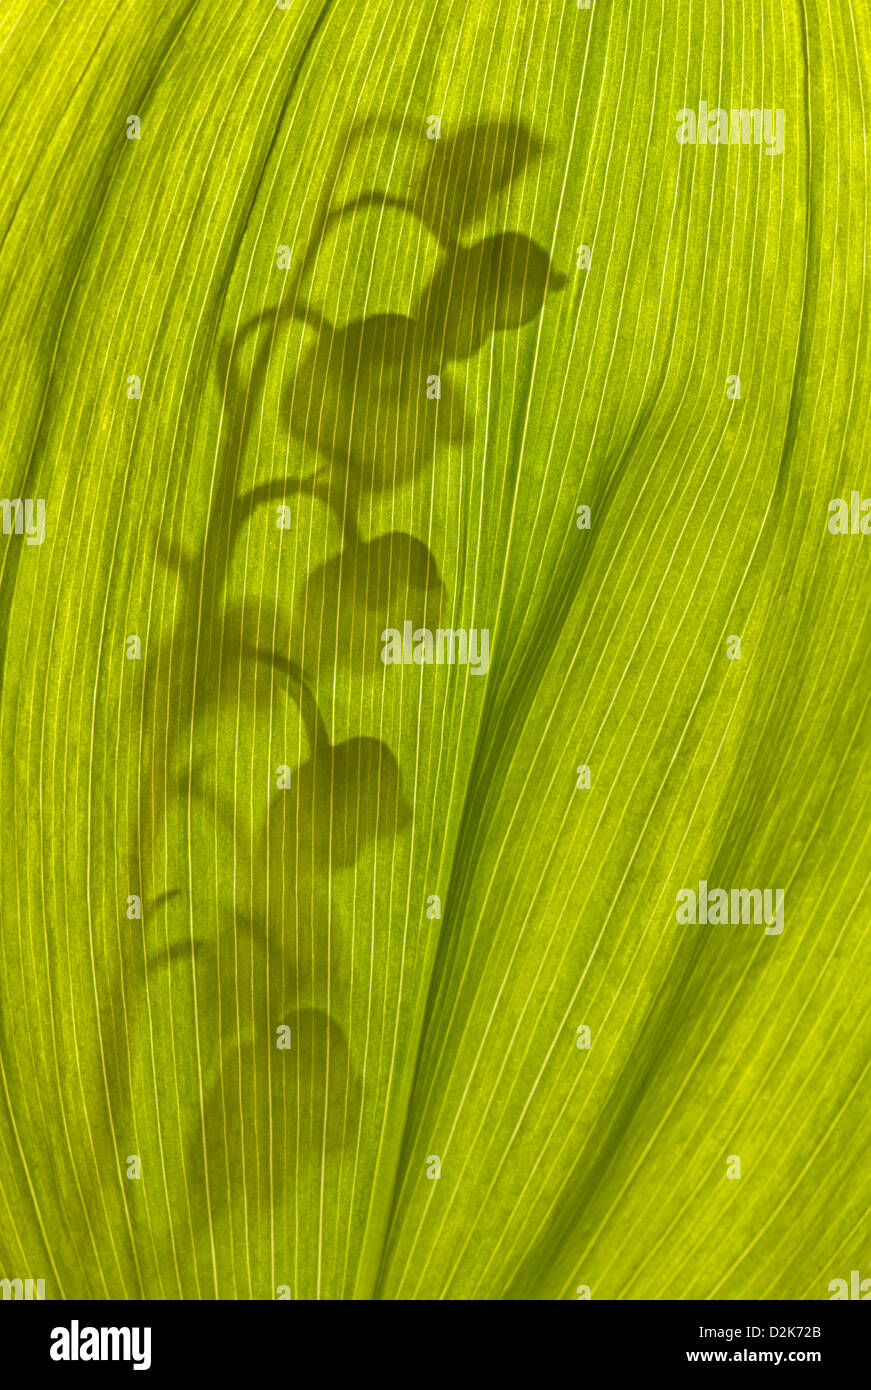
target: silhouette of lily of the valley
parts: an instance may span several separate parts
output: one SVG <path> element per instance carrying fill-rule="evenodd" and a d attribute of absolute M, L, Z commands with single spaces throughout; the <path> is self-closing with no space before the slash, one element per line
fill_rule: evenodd
<path fill-rule="evenodd" d="M 404 530 L 368 536 L 360 518 L 374 497 L 432 469 L 445 451 L 470 444 L 471 427 L 460 380 L 450 370 L 479 352 L 494 334 L 517 330 L 540 315 L 547 295 L 564 284 L 541 245 L 512 230 L 461 243 L 492 202 L 541 152 L 540 141 L 520 123 L 468 124 L 427 148 L 427 166 L 403 199 L 376 189 L 363 190 L 352 202 L 324 208 L 300 264 L 274 308 L 243 323 L 220 343 L 216 370 L 225 408 L 222 445 L 202 551 L 197 557 L 164 542 L 161 557 L 180 575 L 182 599 L 174 631 L 149 661 L 145 717 L 153 796 L 142 796 L 130 864 L 144 902 L 146 952 L 129 949 L 125 969 L 155 971 L 187 961 L 199 980 L 197 1014 L 223 1000 L 216 1017 L 236 1019 L 236 1031 L 227 1023 L 228 1074 L 243 1061 L 274 1081 L 279 1064 L 294 1072 L 281 1094 L 301 1125 L 306 1105 L 329 1117 L 317 1143 L 337 1150 L 360 1105 L 361 1081 L 335 1010 L 346 1006 L 349 969 L 336 946 L 342 935 L 325 891 L 330 875 L 353 868 L 367 847 L 400 834 L 412 819 L 396 755 L 383 741 L 358 733 L 334 743 L 318 703 L 326 671 L 346 666 L 375 675 L 381 629 L 407 621 L 432 626 L 449 598 L 440 567 L 427 544 Z M 326 231 L 364 206 L 399 208 L 435 235 L 441 260 L 417 296 L 413 318 L 385 312 L 334 325 L 305 290 Z M 269 605 L 234 604 L 226 593 L 234 550 L 259 507 L 306 495 L 338 518 L 342 540 L 339 553 L 310 570 L 290 616 Z M 214 783 L 216 710 L 236 708 L 240 721 L 250 717 L 252 677 L 266 668 L 298 710 L 307 752 L 293 770 L 290 791 L 273 789 L 251 818 Z M 280 401 L 280 420 L 315 469 L 297 476 L 271 478 L 240 491 L 238 484 L 277 336 L 293 320 L 313 337 Z M 228 1094 L 224 1069 L 213 1057 L 205 1065 L 203 1128 L 208 1156 L 222 1151 L 229 1175 L 241 1157 L 244 1086 Z M 216 853 L 242 865 L 216 924 L 197 908 L 197 874 L 179 875 L 178 866 Z M 296 1019 L 297 1050 L 272 1051 L 268 1067 L 239 1031 L 237 973 L 244 960 L 261 1039 L 271 1048 L 275 1023 Z M 183 916 L 184 931 L 150 932 L 149 915 Z M 191 1166 L 203 1161 L 202 1137 L 189 1152 Z M 441 393 L 428 399 L 425 384 L 437 376 Z M 238 363 L 247 350 L 252 358 L 244 376 Z M 331 1048 L 344 1062 L 326 1064 Z"/>

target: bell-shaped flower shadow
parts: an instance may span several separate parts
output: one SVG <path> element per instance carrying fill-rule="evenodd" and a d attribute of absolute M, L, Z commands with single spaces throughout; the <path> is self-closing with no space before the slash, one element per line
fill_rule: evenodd
<path fill-rule="evenodd" d="M 543 144 L 522 122 L 494 121 L 461 126 L 454 135 L 447 133 L 430 147 L 431 155 L 413 200 L 418 213 L 436 235 L 443 239 L 454 237 L 464 228 L 470 226 L 484 215 L 490 202 L 542 154 Z"/>
<path fill-rule="evenodd" d="M 336 330 L 323 329 L 288 389 L 289 428 L 295 437 L 345 475 L 354 495 L 401 487 L 425 466 L 433 467 L 436 449 L 458 444 L 469 437 L 469 426 L 461 399 L 441 373 L 438 359 L 430 354 L 418 323 L 400 315 L 382 314 L 358 320 Z"/>
<path fill-rule="evenodd" d="M 275 989 L 269 1017 L 264 1016 L 255 1036 L 247 1023 L 240 1040 L 228 1016 L 221 1067 L 207 1065 L 208 1091 L 205 1103 L 207 1136 L 215 1146 L 223 1138 L 233 1150 L 241 1151 L 246 1131 L 253 1136 L 256 1126 L 266 1133 L 263 1113 L 271 1103 L 275 1139 L 292 1162 L 294 1152 L 341 1151 L 348 1123 L 353 1125 L 359 1112 L 361 1086 L 352 1066 L 346 1036 L 337 1021 L 321 1008 L 295 1008 L 291 990 L 285 1003 L 278 1002 Z"/>
<path fill-rule="evenodd" d="M 222 982 L 209 984 L 205 961 L 198 965 L 201 1028 L 204 1038 L 214 1037 L 214 1047 L 203 1049 L 203 1081 L 202 1122 L 194 1103 L 186 1129 L 188 1174 L 196 1185 L 199 1173 L 209 1173 L 210 1219 L 217 1241 L 230 1250 L 245 1241 L 246 1224 L 262 1211 L 280 1243 L 288 1226 L 288 1207 L 305 1200 L 309 1183 L 335 1178 L 335 1166 L 358 1128 L 363 1091 L 342 1025 L 323 1007 L 299 1004 L 293 979 L 284 985 L 278 952 L 273 947 L 269 986 L 261 968 L 251 996 L 229 968 Z M 224 1004 L 219 1018 L 213 1003 L 220 988 Z"/>
<path fill-rule="evenodd" d="M 379 840 L 388 841 L 409 823 L 412 812 L 402 793 L 400 774 L 393 752 L 381 741 L 367 737 L 358 737 L 333 745 L 317 740 L 313 756 L 292 773 L 289 787 L 273 797 L 269 810 L 268 831 L 270 875 L 274 866 L 283 865 L 286 890 L 292 891 L 294 874 L 308 885 L 316 872 L 325 873 L 353 866 L 360 854 Z M 267 902 L 255 893 L 254 916 L 265 916 Z M 265 888 L 266 874 L 255 873 L 255 881 Z"/>
<path fill-rule="evenodd" d="M 418 310 L 433 352 L 440 346 L 450 359 L 465 359 L 477 352 L 493 332 L 517 329 L 536 318 L 541 311 L 547 294 L 564 288 L 566 278 L 553 270 L 548 254 L 542 247 L 521 233 L 507 232 L 458 249 L 455 257 L 441 265 L 421 294 Z"/>
<path fill-rule="evenodd" d="M 408 620 L 417 626 L 436 626 L 445 590 L 434 555 L 422 541 L 406 532 L 391 532 L 367 541 L 355 536 L 341 553 L 311 572 L 294 613 L 293 627 L 295 655 L 307 672 L 332 667 L 360 672 L 380 669 L 381 633 L 386 626 L 399 627 Z"/>
<path fill-rule="evenodd" d="M 354 1133 L 360 1109 L 361 1086 L 352 1066 L 347 1038 L 338 1023 L 323 1009 L 304 1008 L 287 1014 L 287 1025 L 290 1031 L 290 1048 L 283 1053 L 284 1072 L 282 1097 L 287 1134 L 299 1135 L 303 1151 L 307 1148 L 316 1154 L 340 1152 L 349 1132 Z"/>

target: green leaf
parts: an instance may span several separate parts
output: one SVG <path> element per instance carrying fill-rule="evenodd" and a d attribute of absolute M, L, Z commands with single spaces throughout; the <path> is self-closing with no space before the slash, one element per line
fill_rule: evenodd
<path fill-rule="evenodd" d="M 869 1272 L 868 1082 L 869 538 L 862 533 L 869 453 L 866 116 L 871 40 L 867 9 L 849 4 L 516 6 L 187 4 L 48 6 L 9 0 L 2 13 L 2 498 L 44 502 L 44 540 L 3 508 L 0 730 L 0 1275 L 45 1279 L 48 1297 L 381 1299 L 827 1299 L 831 1281 Z M 783 893 L 783 920 L 693 921 L 679 907 L 705 892 Z M 730 143 L 680 143 L 699 106 L 770 113 Z"/>

